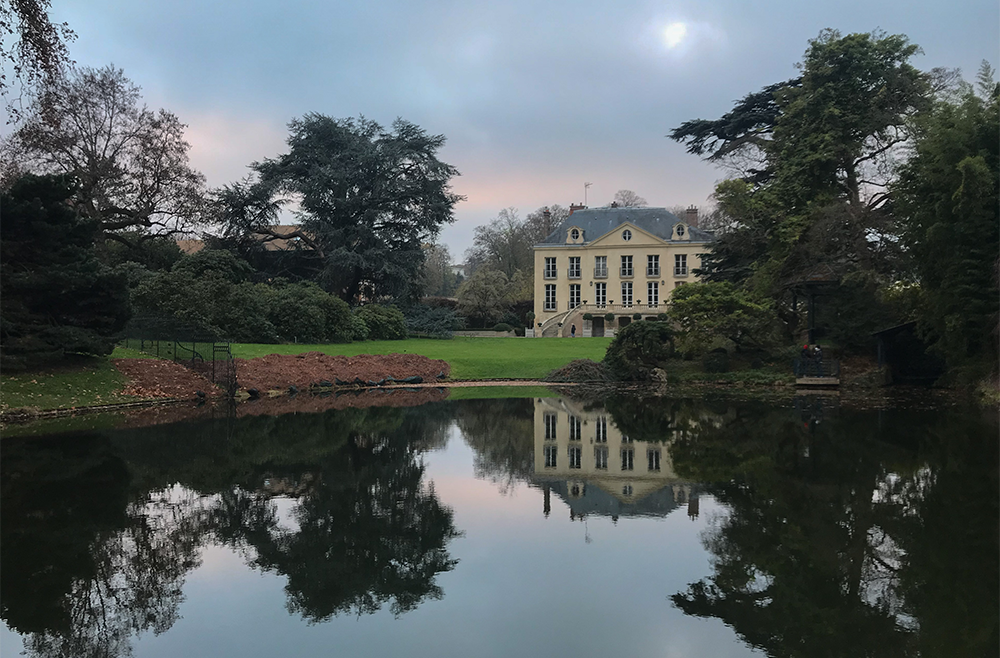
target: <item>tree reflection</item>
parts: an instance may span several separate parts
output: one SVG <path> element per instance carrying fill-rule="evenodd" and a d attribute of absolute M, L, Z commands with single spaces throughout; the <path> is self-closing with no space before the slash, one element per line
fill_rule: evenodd
<path fill-rule="evenodd" d="M 243 491 L 229 492 L 215 511 L 215 526 L 222 539 L 250 549 L 251 565 L 287 576 L 288 608 L 315 623 L 343 613 L 371 614 L 387 604 L 395 616 L 413 609 L 423 601 L 443 596 L 435 581 L 436 574 L 451 570 L 457 562 L 449 557 L 445 544 L 460 533 L 454 528 L 452 511 L 440 503 L 432 484 L 423 484 L 424 467 L 410 441 L 397 436 L 359 434 L 352 436 L 346 448 L 322 464 L 318 481 L 300 500 L 294 515 L 297 529 L 282 529 L 269 499 Z"/>
<path fill-rule="evenodd" d="M 184 576 L 197 565 L 203 509 L 196 497 L 176 498 L 163 493 L 140 500 L 129 501 L 127 470 L 121 460 L 110 453 L 108 441 L 93 435 L 65 439 L 3 442 L 4 504 L 2 578 L 3 617 L 12 628 L 25 634 L 26 654 L 37 656 L 130 656 L 132 636 L 148 631 L 159 633 L 171 627 L 176 620 Z M 21 486 L 19 481 L 33 473 L 32 486 Z"/>
<path fill-rule="evenodd" d="M 534 410 L 533 399 L 512 399 L 472 400 L 455 403 L 457 423 L 466 442 L 475 452 L 474 471 L 477 478 L 487 479 L 499 485 L 501 491 L 507 493 L 516 482 L 527 481 L 533 473 L 534 430 L 533 425 Z"/>
<path fill-rule="evenodd" d="M 688 615 L 719 618 L 736 630 L 748 643 L 772 656 L 976 656 L 997 654 L 997 458 L 995 425 L 949 415 L 940 434 L 926 430 L 943 422 L 928 413 L 887 414 L 880 429 L 876 414 L 828 413 L 818 425 L 813 411 L 796 420 L 786 412 L 744 406 L 719 428 L 706 427 L 696 436 L 677 441 L 672 452 L 675 466 L 683 475 L 711 482 L 710 491 L 730 509 L 706 534 L 704 543 L 714 556 L 714 574 L 671 598 Z"/>

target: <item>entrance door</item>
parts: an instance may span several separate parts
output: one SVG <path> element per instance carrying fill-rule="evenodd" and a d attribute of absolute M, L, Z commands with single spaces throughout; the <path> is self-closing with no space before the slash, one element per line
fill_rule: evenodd
<path fill-rule="evenodd" d="M 591 322 L 592 322 L 592 337 L 604 337 L 605 333 L 605 329 L 604 324 L 605 321 L 603 317 L 594 317 Z"/>

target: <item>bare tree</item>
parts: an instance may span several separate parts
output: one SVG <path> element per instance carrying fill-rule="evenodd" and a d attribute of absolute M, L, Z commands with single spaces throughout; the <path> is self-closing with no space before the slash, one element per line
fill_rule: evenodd
<path fill-rule="evenodd" d="M 525 222 L 528 235 L 531 245 L 536 244 L 542 241 L 549 235 L 569 217 L 569 209 L 556 204 L 540 208 L 527 216 Z"/>
<path fill-rule="evenodd" d="M 466 263 L 475 270 L 482 267 L 503 272 L 509 279 L 518 270 L 531 270 L 533 263 L 532 243 L 525 228 L 525 222 L 519 218 L 517 208 L 510 207 L 500 210 L 497 217 L 487 224 L 475 228 L 473 247 L 466 251 Z"/>
<path fill-rule="evenodd" d="M 645 199 L 629 189 L 621 189 L 615 193 L 612 204 L 618 207 L 645 207 L 649 204 Z"/>
<path fill-rule="evenodd" d="M 122 70 L 109 66 L 101 69 L 83 68 L 72 71 L 70 75 L 47 86 L 48 107 L 36 99 L 25 121 L 5 146 L 5 157 L 13 157 L 26 170 L 38 173 L 66 173 L 78 178 L 77 205 L 83 214 L 98 221 L 106 236 L 128 244 L 132 240 L 185 232 L 200 217 L 205 199 L 204 177 L 188 165 L 189 144 L 183 139 L 184 126 L 174 114 L 163 109 L 154 112 L 141 105 L 140 88 L 126 78 Z"/>
<path fill-rule="evenodd" d="M 67 42 L 74 40 L 76 36 L 66 23 L 53 25 L 47 16 L 51 0 L 5 0 L 0 3 L 0 95 L 8 97 L 15 82 L 20 91 L 17 97 L 8 100 L 7 107 L 10 122 L 18 121 L 22 112 L 21 102 L 25 93 L 45 85 L 51 86 L 63 76 L 66 67 L 72 64 L 68 54 Z M 8 66 L 12 67 L 13 79 L 8 78 Z M 12 42 L 6 37 L 17 34 L 17 39 Z"/>

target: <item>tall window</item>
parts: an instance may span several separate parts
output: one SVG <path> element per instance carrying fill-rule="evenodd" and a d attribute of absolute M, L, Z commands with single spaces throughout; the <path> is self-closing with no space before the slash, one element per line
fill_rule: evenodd
<path fill-rule="evenodd" d="M 634 450 L 630 448 L 621 450 L 621 471 L 630 471 L 634 470 Z"/>
<path fill-rule="evenodd" d="M 621 263 L 620 276 L 633 276 L 633 257 L 630 255 L 622 255 L 621 258 Z"/>
<path fill-rule="evenodd" d="M 557 446 L 553 445 L 543 447 L 544 460 L 545 460 L 545 468 L 556 468 L 557 464 Z"/>
<path fill-rule="evenodd" d="M 569 468 L 574 469 L 581 469 L 581 462 L 582 448 L 578 446 L 572 446 L 568 448 L 569 464 Z"/>
<path fill-rule="evenodd" d="M 648 471 L 661 471 L 660 462 L 660 450 L 651 449 L 647 451 L 648 463 Z"/>
<path fill-rule="evenodd" d="M 660 270 L 659 255 L 647 255 L 647 270 L 646 272 L 647 276 L 660 276 Z"/>
<path fill-rule="evenodd" d="M 607 419 L 605 416 L 601 416 L 596 420 L 595 431 L 596 435 L 594 440 L 598 443 L 607 443 Z"/>
<path fill-rule="evenodd" d="M 686 276 L 688 272 L 687 267 L 687 254 L 675 254 L 675 263 L 674 272 L 675 276 Z"/>
<path fill-rule="evenodd" d="M 607 263 L 607 256 L 595 256 L 595 270 L 594 274 L 595 278 L 605 278 L 608 276 Z"/>
<path fill-rule="evenodd" d="M 595 303 L 602 308 L 607 302 L 607 284 L 603 282 L 595 283 Z"/>
<path fill-rule="evenodd" d="M 647 283 L 647 297 L 649 305 L 652 307 L 658 306 L 659 299 L 659 295 L 658 291 L 659 287 L 659 283 L 655 281 Z"/>
<path fill-rule="evenodd" d="M 622 304 L 627 307 L 632 305 L 633 297 L 633 283 L 630 281 L 626 281 L 621 283 L 622 300 Z"/>
<path fill-rule="evenodd" d="M 569 420 L 569 439 L 572 441 L 581 441 L 581 419 L 576 416 L 570 415 Z"/>
<path fill-rule="evenodd" d="M 544 266 L 544 279 L 556 279 L 557 275 L 556 258 L 554 257 L 545 257 Z"/>
<path fill-rule="evenodd" d="M 568 277 L 577 279 L 581 278 L 581 257 L 569 257 L 569 264 Z"/>
<path fill-rule="evenodd" d="M 544 311 L 553 311 L 557 310 L 556 301 L 556 284 L 546 284 L 545 288 Z"/>
<path fill-rule="evenodd" d="M 574 308 L 581 303 L 581 284 L 570 284 L 570 298 L 569 302 L 570 308 Z"/>
<path fill-rule="evenodd" d="M 543 417 L 545 429 L 545 440 L 556 440 L 556 435 L 557 418 L 556 414 L 550 413 L 545 413 Z"/>
<path fill-rule="evenodd" d="M 599 470 L 607 470 L 608 466 L 608 447 L 595 447 L 595 468 Z"/>

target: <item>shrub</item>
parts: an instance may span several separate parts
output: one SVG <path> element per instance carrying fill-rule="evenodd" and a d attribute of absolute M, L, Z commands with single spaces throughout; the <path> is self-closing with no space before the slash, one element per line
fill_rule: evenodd
<path fill-rule="evenodd" d="M 611 381 L 612 377 L 603 363 L 598 363 L 588 359 L 580 359 L 573 361 L 561 368 L 551 371 L 543 380 L 551 382 L 592 382 L 597 381 L 604 382 Z"/>
<path fill-rule="evenodd" d="M 729 356 L 727 351 L 721 348 L 717 348 L 705 354 L 702 359 L 702 368 L 705 373 L 720 373 L 729 371 Z"/>
<path fill-rule="evenodd" d="M 534 312 L 530 311 L 525 315 L 526 323 L 529 326 L 533 326 L 534 321 L 536 316 Z"/>
<path fill-rule="evenodd" d="M 665 322 L 666 322 L 670 319 L 666 313 L 659 313 L 656 317 L 656 321 Z"/>
<path fill-rule="evenodd" d="M 613 322 L 615 318 L 615 314 L 609 312 L 609 313 L 605 314 L 604 318 L 606 322 L 611 323 Z"/>
<path fill-rule="evenodd" d="M 461 320 L 454 310 L 440 306 L 431 306 L 423 304 L 415 304 L 403 310 L 409 335 L 417 334 L 448 339 L 452 335 L 452 331 L 456 329 L 456 323 L 461 324 Z"/>
<path fill-rule="evenodd" d="M 493 331 L 500 333 L 501 332 L 505 333 L 512 331 L 513 327 L 509 324 L 501 322 L 497 324 L 493 327 Z"/>
<path fill-rule="evenodd" d="M 633 313 L 632 319 L 638 321 L 642 320 L 642 316 L 641 313 L 635 313 L 634 315 Z"/>
<path fill-rule="evenodd" d="M 405 339 L 407 335 L 406 322 L 402 312 L 394 306 L 385 306 L 374 304 L 369 304 L 355 309 L 355 315 L 361 319 L 368 328 L 368 340 L 398 340 Z"/>
<path fill-rule="evenodd" d="M 666 323 L 637 322 L 627 326 L 618 332 L 608 348 L 603 362 L 614 377 L 621 380 L 638 381 L 647 381 L 653 379 L 653 370 L 661 367 L 673 353 L 673 332 Z"/>
<path fill-rule="evenodd" d="M 588 312 L 583 315 L 583 319 L 587 321 L 592 321 L 594 318 L 593 314 Z"/>

